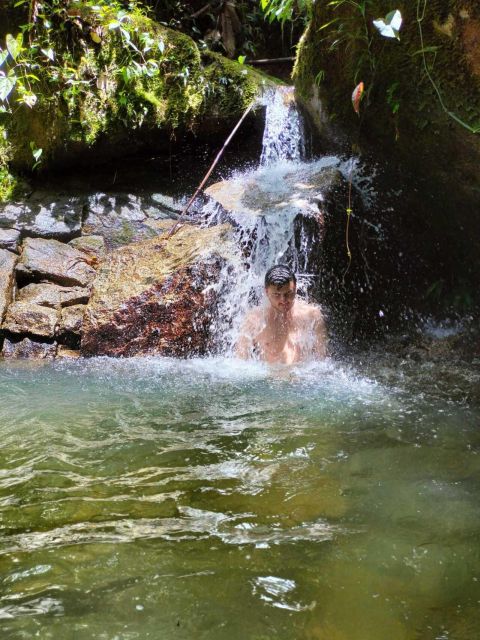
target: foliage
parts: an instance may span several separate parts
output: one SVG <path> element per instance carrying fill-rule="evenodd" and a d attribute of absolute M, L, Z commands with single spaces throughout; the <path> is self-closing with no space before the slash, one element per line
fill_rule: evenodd
<path fill-rule="evenodd" d="M 449 101 L 435 76 L 434 69 L 438 55 L 442 54 L 448 58 L 451 47 L 445 46 L 430 42 L 426 39 L 424 25 L 427 11 L 432 9 L 428 0 L 417 0 L 405 9 L 409 30 L 408 42 L 397 43 L 405 19 L 393 0 L 389 3 L 391 10 L 383 17 L 376 17 L 376 8 L 388 4 L 377 0 L 327 0 L 316 3 L 316 12 L 324 16 L 321 23 L 315 22 L 316 40 L 321 46 L 321 53 L 312 51 L 309 58 L 317 85 L 326 78 L 325 57 L 334 56 L 340 52 L 353 63 L 349 66 L 352 87 L 363 81 L 366 87 L 366 106 L 371 105 L 373 91 L 379 82 L 379 76 L 386 77 L 390 74 L 390 80 L 382 89 L 383 95 L 376 94 L 375 100 L 387 105 L 394 119 L 395 138 L 399 135 L 398 116 L 401 106 L 411 92 L 410 85 L 412 72 L 421 86 L 425 80 L 431 85 L 433 97 L 444 114 L 471 133 L 480 133 L 480 125 L 471 122 L 457 110 L 447 105 Z M 391 48 L 397 46 L 402 52 L 392 54 L 400 61 L 395 69 L 389 64 L 390 52 L 386 52 L 386 46 Z M 301 86 L 305 73 L 297 64 L 294 74 Z M 272 0 L 278 6 L 282 0 Z M 413 40 L 416 26 L 417 40 Z M 389 45 L 384 39 L 392 39 Z M 406 71 L 409 66 L 412 71 Z"/>
<path fill-rule="evenodd" d="M 114 135 L 120 131 L 144 126 L 174 128 L 181 125 L 192 126 L 218 91 L 223 92 L 223 82 L 242 81 L 236 84 L 232 102 L 242 109 L 262 81 L 260 75 L 234 62 L 226 73 L 216 62 L 215 69 L 208 69 L 213 61 L 202 56 L 196 44 L 187 36 L 154 22 L 136 2 L 123 2 L 119 0 L 72 0 L 67 4 L 62 0 L 49 0 L 36 5 L 35 17 L 16 34 L 8 34 L 0 50 L 0 117 L 15 148 L 15 163 L 23 167 L 36 168 L 42 162 L 47 162 L 63 140 L 77 141 L 83 144 L 92 144 L 105 134 Z M 222 103 L 228 101 L 222 92 Z"/>
<path fill-rule="evenodd" d="M 311 18 L 313 0 L 260 0 L 261 7 L 267 19 L 271 22 L 274 20 L 278 20 L 283 23 L 301 18 L 306 18 L 307 20 Z"/>
<path fill-rule="evenodd" d="M 11 158 L 11 149 L 5 128 L 0 125 L 0 202 L 8 201 L 13 195 L 16 188 L 16 181 L 9 171 L 9 162 Z"/>

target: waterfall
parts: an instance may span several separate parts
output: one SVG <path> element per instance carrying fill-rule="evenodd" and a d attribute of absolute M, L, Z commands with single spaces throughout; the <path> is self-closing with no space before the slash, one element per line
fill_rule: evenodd
<path fill-rule="evenodd" d="M 300 237 L 295 244 L 295 219 L 300 215 L 318 215 L 318 205 L 311 202 L 308 180 L 312 170 L 318 172 L 334 164 L 330 157 L 309 165 L 303 162 L 304 144 L 302 121 L 295 102 L 292 87 L 280 87 L 266 95 L 266 118 L 260 162 L 256 169 L 232 175 L 230 179 L 207 189 L 207 193 L 215 200 L 207 205 L 208 224 L 217 224 L 225 219 L 225 211 L 235 230 L 238 252 L 219 282 L 221 300 L 219 316 L 215 330 L 220 351 L 228 351 L 235 342 L 245 313 L 250 307 L 261 302 L 263 296 L 265 272 L 275 263 L 286 262 L 296 272 L 299 292 L 305 295 L 310 275 L 307 271 L 310 238 L 300 230 Z"/>
<path fill-rule="evenodd" d="M 301 160 L 304 156 L 304 145 L 303 124 L 295 102 L 293 87 L 286 87 L 282 86 L 275 91 L 267 94 L 265 127 L 262 144 L 261 165 L 266 166 L 281 160 Z"/>

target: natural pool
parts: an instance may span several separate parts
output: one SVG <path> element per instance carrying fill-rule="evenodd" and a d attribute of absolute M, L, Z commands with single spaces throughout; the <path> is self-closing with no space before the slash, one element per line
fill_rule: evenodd
<path fill-rule="evenodd" d="M 424 363 L 385 367 L 370 356 L 365 365 L 331 362 L 273 371 L 259 364 L 223 359 L 190 360 L 152 359 L 0 363 L 0 627 L 2 640 L 39 638 L 61 640 L 113 639 L 298 640 L 474 640 L 480 627 L 480 413 L 478 368 L 450 367 Z"/>

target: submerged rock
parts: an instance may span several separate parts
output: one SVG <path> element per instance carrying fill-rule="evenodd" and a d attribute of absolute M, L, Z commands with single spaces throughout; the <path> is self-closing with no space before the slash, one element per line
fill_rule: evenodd
<path fill-rule="evenodd" d="M 57 351 L 57 343 L 48 343 L 38 342 L 29 338 L 24 338 L 23 340 L 16 342 L 7 338 L 6 338 L 3 345 L 2 354 L 7 359 L 25 358 L 34 359 L 39 359 L 54 358 Z"/>
<path fill-rule="evenodd" d="M 71 349 L 62 345 L 58 345 L 58 347 L 56 355 L 57 358 L 66 358 L 75 359 L 80 357 L 80 352 L 79 350 Z"/>
<path fill-rule="evenodd" d="M 0 322 L 2 321 L 9 303 L 11 302 L 14 285 L 14 273 L 17 257 L 12 253 L 4 249 L 0 249 Z"/>
<path fill-rule="evenodd" d="M 93 292 L 85 314 L 81 350 L 83 355 L 128 356 L 150 354 L 185 356 L 205 353 L 211 344 L 211 328 L 215 312 L 218 276 L 222 265 L 230 254 L 230 226 L 226 225 L 205 229 L 186 225 L 170 238 L 165 236 L 118 249 L 109 254 L 102 266 L 94 283 Z"/>
<path fill-rule="evenodd" d="M 90 285 L 95 276 L 95 269 L 90 266 L 84 253 L 70 246 L 54 240 L 48 240 L 37 238 L 26 238 L 17 270 L 26 277 L 46 279 L 62 285 L 86 287 Z"/>

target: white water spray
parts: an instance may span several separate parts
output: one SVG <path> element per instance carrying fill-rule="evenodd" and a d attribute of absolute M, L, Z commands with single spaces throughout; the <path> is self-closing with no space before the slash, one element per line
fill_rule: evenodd
<path fill-rule="evenodd" d="M 271 266 L 283 262 L 288 264 L 296 271 L 299 293 L 306 295 L 312 276 L 309 272 L 309 257 L 313 242 L 320 241 L 322 237 L 312 237 L 311 230 L 307 232 L 302 225 L 307 218 L 318 219 L 317 229 L 321 229 L 320 208 L 323 186 L 331 186 L 332 171 L 339 171 L 339 158 L 325 157 L 318 161 L 307 163 L 303 161 L 304 151 L 302 121 L 294 99 L 293 87 L 280 87 L 266 96 L 266 119 L 260 164 L 257 169 L 234 174 L 230 179 L 212 186 L 205 192 L 213 198 L 206 209 L 209 224 L 217 224 L 227 219 L 235 227 L 237 252 L 222 275 L 219 284 L 221 303 L 215 332 L 219 349 L 228 352 L 236 340 L 247 309 L 262 301 L 264 288 L 263 284 L 265 273 Z"/>

